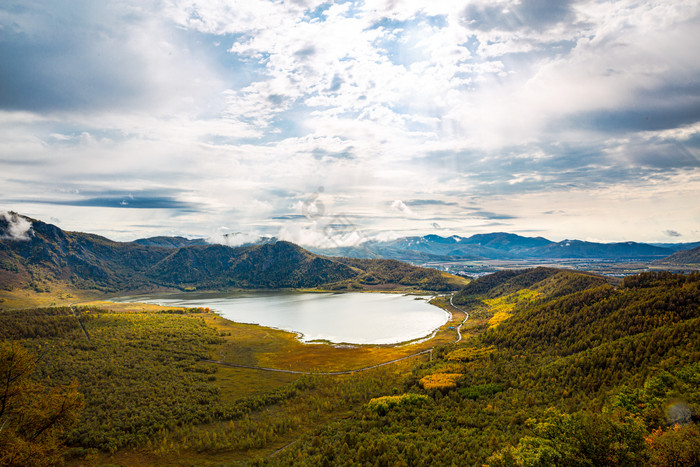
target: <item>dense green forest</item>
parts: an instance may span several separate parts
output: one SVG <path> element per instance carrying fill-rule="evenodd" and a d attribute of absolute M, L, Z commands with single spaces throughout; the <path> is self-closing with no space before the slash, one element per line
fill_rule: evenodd
<path fill-rule="evenodd" d="M 458 296 L 475 318 L 487 318 L 495 313 L 488 301 L 499 300 L 498 307 L 508 308 L 509 318 L 488 326 L 480 336 L 460 344 L 440 347 L 433 362 L 422 365 L 405 382 L 400 392 L 428 397 L 407 399 L 378 410 L 372 402 L 351 418 L 331 424 L 269 462 L 275 464 L 340 465 L 700 465 L 700 434 L 697 427 L 700 404 L 700 274 L 682 275 L 651 273 L 626 278 L 617 289 L 599 277 L 538 268 L 522 272 L 507 271 L 475 281 Z"/>
<path fill-rule="evenodd" d="M 236 462 L 270 465 L 695 465 L 700 462 L 700 274 L 647 273 L 615 282 L 595 275 L 544 268 L 519 271 L 505 271 L 476 280 L 454 297 L 454 303 L 470 313 L 461 343 L 436 346 L 431 360 L 420 358 L 350 376 L 297 375 L 284 377 L 244 370 L 231 372 L 202 361 L 229 349 L 246 361 L 275 351 L 264 328 L 255 329 L 256 355 L 244 342 L 245 325 L 223 325 L 206 309 L 59 307 L 0 312 L 0 333 L 4 371 L 11 356 L 26 351 L 32 368 L 21 385 L 25 394 L 50 394 L 54 404 L 36 408 L 20 397 L 12 410 L 34 413 L 28 420 L 45 420 L 61 399 L 73 404 L 43 443 L 46 463 L 55 462 L 60 452 L 68 462 L 80 464 L 224 464 Z M 38 422 L 20 424 L 17 417 L 1 414 L 0 448 L 22 440 L 29 447 Z"/>

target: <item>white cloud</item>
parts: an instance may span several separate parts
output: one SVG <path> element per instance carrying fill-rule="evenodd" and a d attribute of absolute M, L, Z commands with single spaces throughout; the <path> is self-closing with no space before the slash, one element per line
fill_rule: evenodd
<path fill-rule="evenodd" d="M 255 244 L 261 241 L 263 236 L 254 232 L 231 232 L 225 233 L 219 232 L 216 234 L 211 236 L 206 239 L 207 242 L 213 244 L 228 245 L 226 246 L 236 247 L 249 244 Z"/>
<path fill-rule="evenodd" d="M 0 217 L 8 224 L 4 230 L 4 234 L 0 235 L 0 239 L 4 240 L 27 241 L 33 236 L 32 223 L 25 218 L 17 215 L 17 213 L 5 211 L 0 211 Z"/>
<path fill-rule="evenodd" d="M 516 201 L 508 210 L 500 198 L 516 199 L 545 194 L 556 200 L 587 186 L 597 190 L 624 187 L 637 194 L 667 183 L 665 196 L 689 210 L 698 193 L 680 181 L 697 174 L 699 162 L 696 84 L 700 65 L 691 44 L 699 42 L 700 5 L 694 0 L 669 2 L 634 1 L 561 3 L 538 16 L 526 10 L 532 2 L 438 2 L 369 0 L 357 3 L 247 1 L 243 2 L 169 0 L 160 4 L 127 1 L 83 10 L 46 4 L 59 20 L 75 14 L 82 31 L 94 31 L 96 40 L 52 57 L 61 70 L 83 70 L 91 84 L 69 87 L 77 100 L 101 104 L 77 108 L 57 101 L 50 112 L 39 112 L 30 101 L 0 108 L 0 180 L 5 188 L 2 203 L 18 210 L 27 205 L 38 215 L 78 216 L 90 228 L 89 216 L 76 208 L 42 204 L 42 200 L 81 198 L 82 194 L 62 192 L 58 187 L 97 192 L 177 189 L 176 200 L 198 209 L 155 216 L 164 229 L 182 228 L 193 234 L 207 234 L 223 223 L 236 231 L 286 235 L 308 244 L 358 242 L 351 234 L 337 240 L 303 223 L 294 227 L 299 204 L 319 186 L 327 187 L 323 200 L 329 212 L 348 214 L 363 232 L 431 229 L 434 222 L 445 228 L 481 228 L 481 221 L 454 207 L 431 208 L 429 214 L 451 219 L 415 218 L 409 199 L 479 199 L 485 212 L 518 214 L 509 223 L 547 222 Z M 70 25 L 48 21 L 39 4 L 19 16 L 7 9 L 2 25 L 37 31 L 59 44 Z M 134 225 L 150 224 L 152 213 L 130 209 L 109 233 L 126 238 Z M 586 193 L 596 212 L 610 212 L 601 202 L 633 203 L 629 198 L 606 198 Z M 2 76 L 19 77 L 18 60 L 8 60 Z M 626 214 L 637 221 L 644 214 L 635 208 Z M 93 212 L 92 217 L 107 223 L 110 216 Z M 693 232 L 688 222 L 674 223 L 667 223 Z M 576 196 L 569 212 L 581 209 Z M 665 230 L 649 226 L 649 236 Z M 55 89 L 49 80 L 42 89 Z"/>
<path fill-rule="evenodd" d="M 402 201 L 400 200 L 394 200 L 391 204 L 391 208 L 406 215 L 410 216 L 414 215 L 410 208 Z"/>

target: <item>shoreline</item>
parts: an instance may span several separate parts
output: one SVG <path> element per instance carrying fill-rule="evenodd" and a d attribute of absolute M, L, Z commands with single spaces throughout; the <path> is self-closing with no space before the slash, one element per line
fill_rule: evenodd
<path fill-rule="evenodd" d="M 387 341 L 388 338 L 382 338 L 377 342 L 352 342 L 345 340 L 336 340 L 324 338 L 305 339 L 305 333 L 296 329 L 227 318 L 224 311 L 216 309 L 216 305 L 206 304 L 187 305 L 180 302 L 184 300 L 207 300 L 203 297 L 195 297 L 195 293 L 182 293 L 178 292 L 159 294 L 147 294 L 129 295 L 106 298 L 105 301 L 121 304 L 137 304 L 156 305 L 164 307 L 192 308 L 205 307 L 221 318 L 236 324 L 251 325 L 286 332 L 295 336 L 296 340 L 305 345 L 319 345 L 323 344 L 335 347 L 350 347 L 354 348 L 367 347 L 402 347 L 424 343 L 429 341 L 436 337 L 437 333 L 454 318 L 454 314 L 442 307 L 431 303 L 432 299 L 439 296 L 433 292 L 422 291 L 419 295 L 429 297 L 425 299 L 425 304 L 438 309 L 444 314 L 444 320 L 438 325 L 429 329 L 426 333 L 419 336 L 411 335 L 396 341 Z M 217 295 L 211 298 L 222 298 L 242 292 L 240 298 L 250 298 L 256 296 L 312 293 L 335 295 L 345 295 L 362 293 L 357 291 L 304 291 L 296 289 L 292 291 L 287 290 L 281 291 L 237 291 L 233 293 L 221 292 L 202 292 L 201 295 Z M 374 294 L 379 293 L 385 295 L 411 297 L 415 300 L 418 293 L 409 294 L 402 292 L 390 291 L 386 292 L 370 291 Z M 168 303 L 161 300 L 172 300 L 174 297 L 179 303 Z M 162 295 L 162 297 L 148 298 L 154 295 Z M 144 298 L 148 300 L 138 301 Z"/>

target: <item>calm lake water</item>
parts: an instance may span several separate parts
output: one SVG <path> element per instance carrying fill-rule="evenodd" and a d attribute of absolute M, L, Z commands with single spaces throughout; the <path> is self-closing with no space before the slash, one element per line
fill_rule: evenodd
<path fill-rule="evenodd" d="M 430 304 L 424 299 L 395 294 L 369 293 L 244 293 L 240 294 L 196 294 L 126 297 L 113 300 L 123 302 L 134 301 L 170 306 L 209 307 L 223 317 L 234 322 L 255 324 L 299 333 L 302 341 L 326 340 L 335 343 L 374 344 L 392 344 L 422 338 L 431 334 L 434 330 L 447 322 L 449 314 L 443 310 Z"/>

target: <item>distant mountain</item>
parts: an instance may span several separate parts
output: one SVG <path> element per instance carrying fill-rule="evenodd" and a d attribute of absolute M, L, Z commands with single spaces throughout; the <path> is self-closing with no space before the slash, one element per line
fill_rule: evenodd
<path fill-rule="evenodd" d="M 206 239 L 189 239 L 177 236 L 174 237 L 160 236 L 145 238 L 134 240 L 132 243 L 144 246 L 156 246 L 170 248 L 177 248 L 200 245 L 207 245 Z"/>
<path fill-rule="evenodd" d="M 634 242 L 606 243 L 589 242 L 578 240 L 567 240 L 555 242 L 542 237 L 526 237 L 509 233 L 498 232 L 487 234 L 477 234 L 470 237 L 453 236 L 447 237 L 433 235 L 406 237 L 384 242 L 370 241 L 356 247 L 333 249 L 313 250 L 318 253 L 331 256 L 340 255 L 359 258 L 389 258 L 405 261 L 418 262 L 467 260 L 584 259 L 627 260 L 642 260 L 647 261 L 664 258 L 679 250 L 690 248 L 696 244 L 671 244 L 667 247 Z"/>
<path fill-rule="evenodd" d="M 692 242 L 690 243 L 650 243 L 650 245 L 669 249 L 674 251 L 678 251 L 689 250 L 700 246 L 700 242 Z"/>
<path fill-rule="evenodd" d="M 481 234 L 477 234 L 467 238 L 461 238 L 461 242 L 473 245 L 478 245 L 499 250 L 512 251 L 526 251 L 532 249 L 545 247 L 555 243 L 542 237 L 525 237 L 514 234 L 498 232 L 500 233 Z"/>
<path fill-rule="evenodd" d="M 225 245 L 192 244 L 199 241 L 175 237 L 159 237 L 133 242 L 116 242 L 97 235 L 64 231 L 56 226 L 12 213 L 10 220 L 0 217 L 0 283 L 4 287 L 31 287 L 40 292 L 49 289 L 57 281 L 79 289 L 95 289 L 107 292 L 158 288 L 201 289 L 250 288 L 291 288 L 324 287 L 336 289 L 360 289 L 369 286 L 406 286 L 434 290 L 455 290 L 465 283 L 464 279 L 435 270 L 386 260 L 348 261 L 316 255 L 294 244 L 283 241 L 267 241 L 259 244 L 233 248 Z M 21 224 L 22 234 L 17 233 Z"/>
<path fill-rule="evenodd" d="M 682 250 L 675 253 L 666 258 L 656 261 L 655 263 L 659 264 L 680 265 L 678 266 L 687 265 L 700 265 L 700 246 L 689 250 Z"/>
<path fill-rule="evenodd" d="M 650 259 L 662 257 L 668 255 L 672 250 L 653 246 L 642 243 L 631 242 L 617 243 L 600 243 L 588 242 L 577 240 L 564 240 L 564 241 L 547 245 L 532 252 L 531 257 L 536 258 L 565 258 L 588 259 Z"/>

